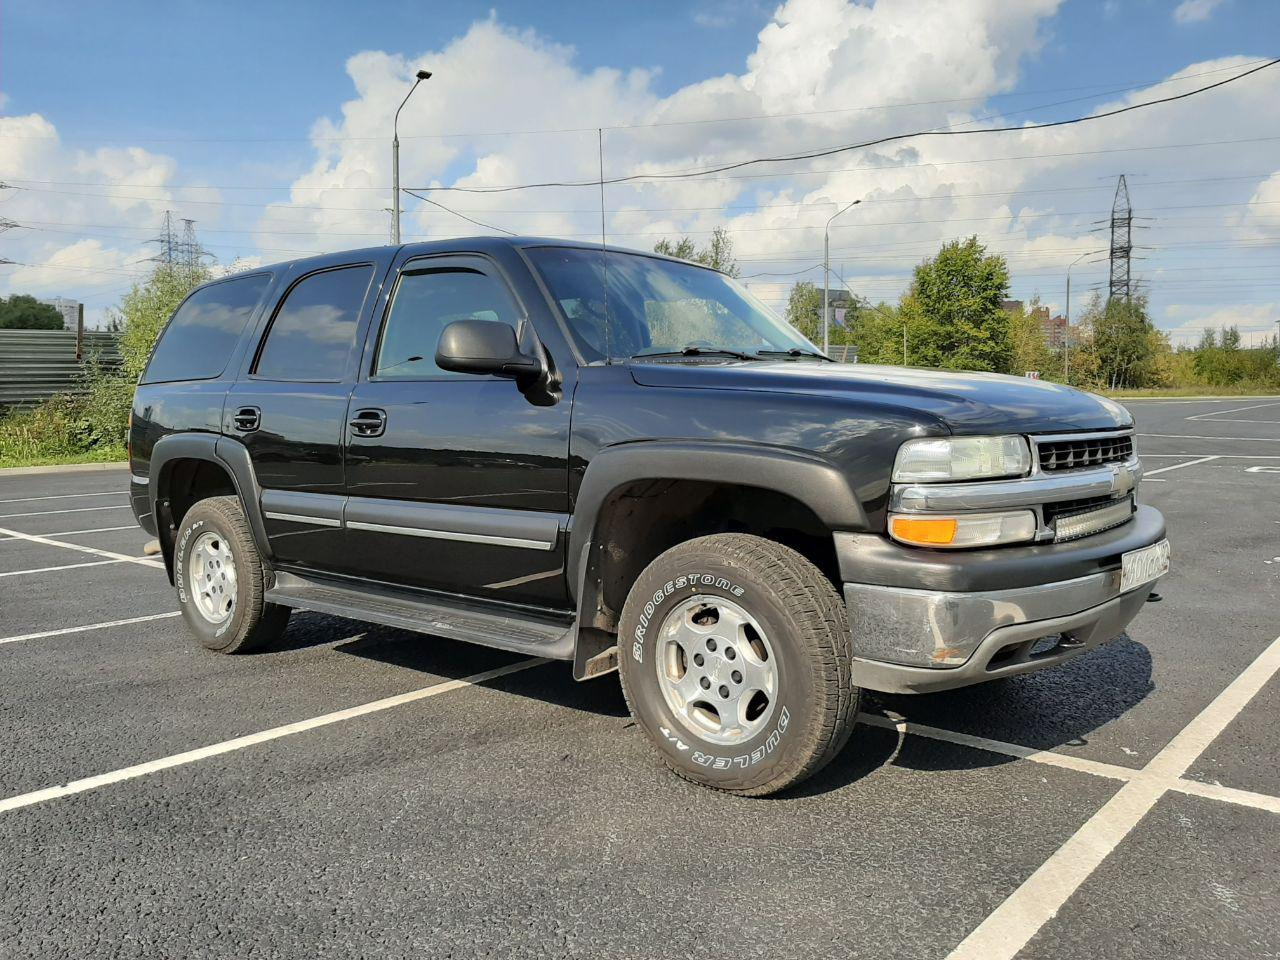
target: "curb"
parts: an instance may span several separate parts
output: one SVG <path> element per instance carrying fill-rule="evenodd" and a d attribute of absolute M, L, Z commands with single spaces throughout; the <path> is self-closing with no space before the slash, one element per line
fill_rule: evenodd
<path fill-rule="evenodd" d="M 23 467 L 0 468 L 0 477 L 58 473 L 93 472 L 128 468 L 128 462 L 104 462 L 102 463 L 93 463 Z"/>

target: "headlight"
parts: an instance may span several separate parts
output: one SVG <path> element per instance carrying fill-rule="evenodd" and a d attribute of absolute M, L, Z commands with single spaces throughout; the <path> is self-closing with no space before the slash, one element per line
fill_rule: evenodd
<path fill-rule="evenodd" d="M 989 546 L 1034 540 L 1037 526 L 1035 514 L 1029 510 L 1017 510 L 999 513 L 965 514 L 950 516 L 892 514 L 889 519 L 890 535 L 900 542 L 915 546 L 954 548 Z"/>
<path fill-rule="evenodd" d="M 899 448 L 892 477 L 894 482 L 935 482 L 1027 476 L 1031 466 L 1031 456 L 1027 441 L 1021 436 L 980 437 L 962 437 L 926 438 L 908 441 Z"/>

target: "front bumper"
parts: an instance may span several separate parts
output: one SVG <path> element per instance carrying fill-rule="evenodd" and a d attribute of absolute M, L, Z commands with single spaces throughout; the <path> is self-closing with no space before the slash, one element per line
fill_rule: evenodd
<path fill-rule="evenodd" d="M 877 536 L 872 544 L 863 535 L 838 534 L 836 540 L 854 649 L 854 683 L 869 689 L 897 693 L 937 691 L 1045 668 L 1065 661 L 1118 636 L 1137 614 L 1154 586 L 1154 581 L 1121 595 L 1121 554 L 1161 541 L 1166 533 L 1162 516 L 1151 507 L 1139 507 L 1133 520 L 1119 528 L 1072 542 L 950 553 L 902 547 Z M 873 570 L 879 575 L 851 580 L 846 573 Z"/>

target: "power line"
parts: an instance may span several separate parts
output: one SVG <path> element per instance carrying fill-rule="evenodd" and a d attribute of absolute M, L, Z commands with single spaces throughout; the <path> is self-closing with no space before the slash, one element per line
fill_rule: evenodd
<path fill-rule="evenodd" d="M 1129 105 L 1104 112 L 1062 120 L 1016 126 L 993 127 L 968 130 L 953 129 L 927 130 L 887 136 L 808 152 L 770 157 L 758 157 L 695 170 L 657 174 L 634 174 L 611 178 L 604 182 L 610 185 L 641 181 L 678 180 L 726 172 L 758 164 L 786 163 L 819 158 L 859 149 L 920 137 L 967 136 L 1011 132 L 1026 132 L 1089 123 L 1162 104 L 1182 100 L 1237 81 L 1279 63 L 1280 59 L 1274 59 L 1228 78 L 1181 93 Z M 416 188 L 421 190 L 475 193 L 499 193 L 538 188 L 594 186 L 596 182 L 572 181 L 552 181 L 548 182 L 493 187 L 471 187 L 447 186 Z"/>

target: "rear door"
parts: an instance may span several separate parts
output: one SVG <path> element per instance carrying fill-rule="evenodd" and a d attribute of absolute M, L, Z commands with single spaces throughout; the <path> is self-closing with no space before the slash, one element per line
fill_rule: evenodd
<path fill-rule="evenodd" d="M 536 406 L 507 378 L 446 372 L 436 367 L 434 356 L 443 327 L 458 319 L 479 319 L 511 323 L 525 344 L 534 336 L 524 308 L 497 264 L 479 255 L 417 257 L 401 264 L 387 309 L 371 324 L 360 377 L 352 394 L 347 441 L 347 527 L 352 560 L 368 577 L 490 599 L 548 606 L 565 606 L 564 564 L 570 400 Z"/>
<path fill-rule="evenodd" d="M 354 379 L 357 348 L 377 286 L 388 264 L 374 259 L 314 268 L 289 278 L 289 286 L 272 314 L 243 375 L 229 393 L 224 412 L 224 432 L 247 446 L 262 493 L 261 502 L 268 536 L 276 560 L 324 571 L 347 571 L 341 521 L 344 494 L 343 441 L 349 397 Z"/>

